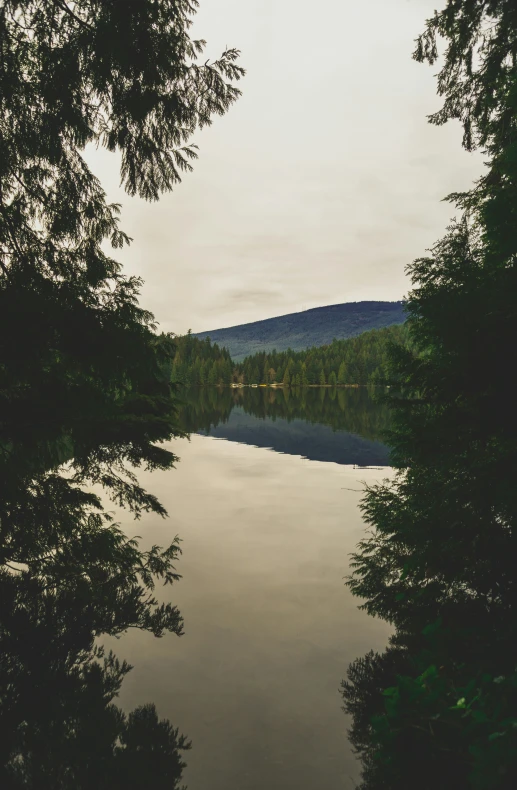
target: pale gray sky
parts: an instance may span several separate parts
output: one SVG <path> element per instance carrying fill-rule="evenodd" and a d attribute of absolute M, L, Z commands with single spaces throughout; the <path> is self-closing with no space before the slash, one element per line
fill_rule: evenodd
<path fill-rule="evenodd" d="M 162 330 L 183 333 L 190 327 L 194 332 L 234 325 L 327 304 L 368 299 L 397 300 L 409 290 L 403 268 L 440 238 L 455 209 L 440 200 L 449 192 L 467 188 L 482 170 L 482 157 L 462 151 L 460 125 L 429 126 L 425 117 L 440 106 L 434 75 L 438 70 L 412 61 L 413 42 L 436 6 L 443 7 L 445 0 L 259 0 L 203 0 L 191 35 L 208 40 L 208 57 L 216 56 L 228 45 L 242 49 L 241 64 L 249 71 L 240 85 L 244 94 L 223 118 L 215 118 L 213 126 L 196 135 L 200 157 L 182 184 L 155 204 L 129 197 L 120 189 L 117 157 L 97 150 L 88 157 L 111 199 L 123 203 L 122 228 L 135 239 L 130 248 L 118 253 L 127 273 L 142 275 L 145 281 L 141 302 L 156 315 Z"/>

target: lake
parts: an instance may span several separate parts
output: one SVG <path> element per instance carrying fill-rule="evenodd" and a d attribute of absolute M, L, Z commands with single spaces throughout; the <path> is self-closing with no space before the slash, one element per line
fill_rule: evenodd
<path fill-rule="evenodd" d="M 380 651 L 386 646 L 390 626 L 363 613 L 343 583 L 349 568 L 349 555 L 365 532 L 358 506 L 363 485 L 392 475 L 382 435 L 388 424 L 387 410 L 365 389 L 315 389 L 287 392 L 260 389 L 218 390 L 214 388 L 185 393 L 178 420 L 191 437 L 170 443 L 180 460 L 175 471 L 140 475 L 140 479 L 166 506 L 170 518 L 146 517 L 138 524 L 120 516 L 127 533 L 141 535 L 144 544 L 167 544 L 177 533 L 181 538 L 183 554 L 177 567 L 183 578 L 159 596 L 177 603 L 185 619 L 185 635 L 156 639 L 146 633 L 132 631 L 118 640 L 101 640 L 134 666 L 123 685 L 119 702 L 126 709 L 151 701 L 156 703 L 159 714 L 192 739 L 184 780 L 190 790 L 341 790 L 354 787 L 360 771 L 347 740 L 348 720 L 341 710 L 340 683 L 350 662 L 373 648 Z"/>

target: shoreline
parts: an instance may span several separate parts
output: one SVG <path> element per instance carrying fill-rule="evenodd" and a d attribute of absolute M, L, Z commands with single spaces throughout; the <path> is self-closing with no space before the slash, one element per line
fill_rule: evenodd
<path fill-rule="evenodd" d="M 330 389 L 347 388 L 389 388 L 389 385 L 367 384 L 338 384 L 334 385 L 328 384 L 311 384 L 285 387 L 282 383 L 278 384 L 233 384 L 199 384 L 187 385 L 190 387 L 203 388 L 215 388 L 220 389 L 229 388 L 234 389 L 255 388 L 284 389 L 295 390 L 313 388 L 323 389 L 324 388 Z M 181 384 L 180 381 L 175 383 Z"/>

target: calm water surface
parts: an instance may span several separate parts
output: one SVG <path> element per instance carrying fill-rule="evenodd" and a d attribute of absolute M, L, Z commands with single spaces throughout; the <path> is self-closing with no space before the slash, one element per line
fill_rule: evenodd
<path fill-rule="evenodd" d="M 384 649 L 389 633 L 387 625 L 359 611 L 342 578 L 348 573 L 348 556 L 364 533 L 358 506 L 361 484 L 392 475 L 380 437 L 388 419 L 384 407 L 374 402 L 365 390 L 312 390 L 285 397 L 282 392 L 214 390 L 186 394 L 181 418 L 192 437 L 172 444 L 181 460 L 175 471 L 142 476 L 143 482 L 168 508 L 170 519 L 146 518 L 141 523 L 123 522 L 129 534 L 141 534 L 145 542 L 164 544 L 179 533 L 184 553 L 177 568 L 183 578 L 166 592 L 185 617 L 185 636 L 159 639 L 140 632 L 128 633 L 114 644 L 117 654 L 135 666 L 123 684 L 120 704 L 128 708 L 154 700 L 159 712 L 193 740 L 184 779 L 190 790 L 335 790 L 354 787 L 359 771 L 346 738 L 347 723 L 338 689 L 349 662 L 371 649 Z"/>

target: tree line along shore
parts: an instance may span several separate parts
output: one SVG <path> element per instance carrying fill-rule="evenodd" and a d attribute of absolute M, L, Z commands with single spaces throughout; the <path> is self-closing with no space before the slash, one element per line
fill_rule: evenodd
<path fill-rule="evenodd" d="M 211 342 L 209 338 L 203 340 L 193 337 L 191 333 L 174 338 L 174 353 L 171 366 L 171 377 L 173 381 L 188 386 L 270 386 L 293 387 L 381 385 L 388 379 L 390 351 L 394 346 L 409 347 L 411 343 L 408 331 L 404 325 L 394 325 L 389 327 L 365 332 L 355 337 L 340 340 L 336 339 L 330 344 L 297 352 L 290 349 L 283 351 L 259 352 L 247 357 L 241 362 L 234 362 L 227 349 Z"/>

